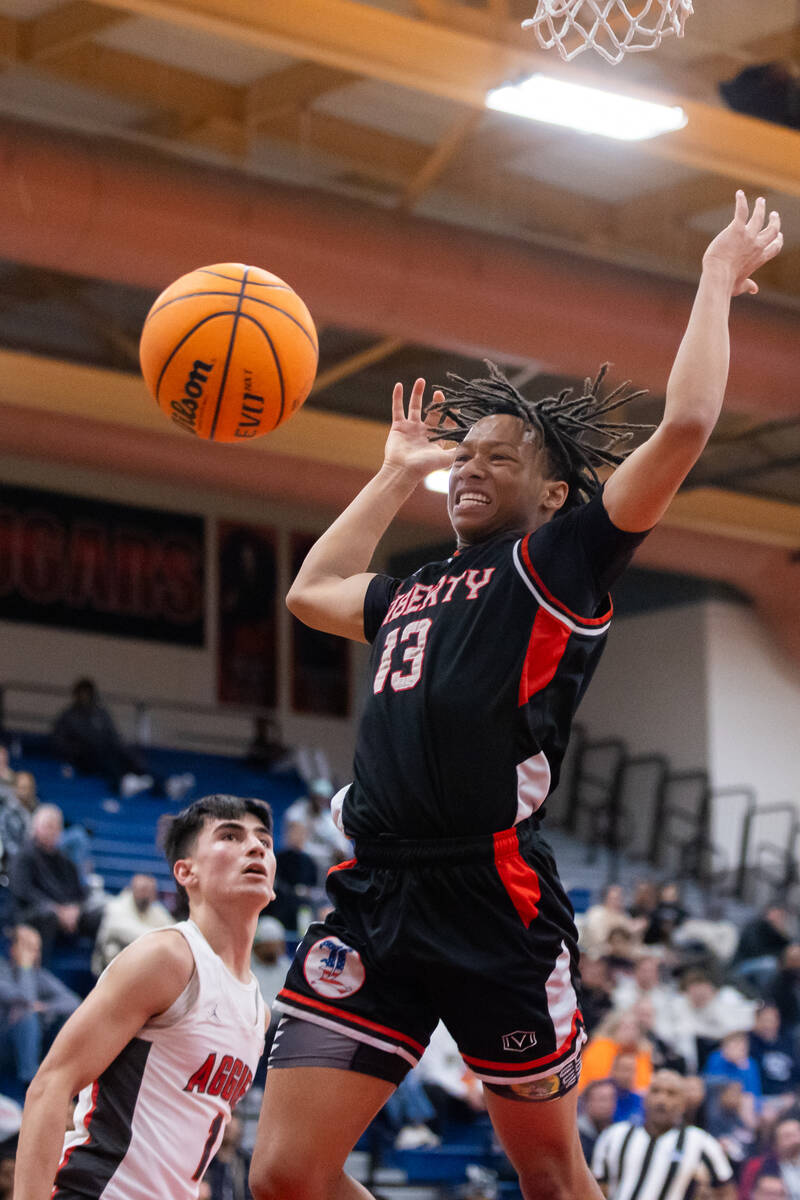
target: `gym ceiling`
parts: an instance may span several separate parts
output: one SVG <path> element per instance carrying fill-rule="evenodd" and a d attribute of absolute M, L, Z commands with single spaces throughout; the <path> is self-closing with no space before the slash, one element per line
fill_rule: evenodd
<path fill-rule="evenodd" d="M 734 302 L 732 371 L 726 410 L 712 444 L 637 562 L 725 581 L 747 594 L 782 641 L 800 659 L 800 354 L 800 132 L 733 112 L 719 100 L 718 85 L 751 64 L 800 60 L 800 14 L 796 0 L 697 0 L 685 37 L 611 67 L 589 52 L 565 65 L 519 28 L 534 0 L 111 0 L 107 3 L 0 0 L 0 435 L 5 452 L 105 468 L 113 455 L 122 471 L 337 508 L 379 463 L 392 382 L 480 372 L 482 356 L 491 356 L 532 393 L 575 382 L 610 358 L 613 383 L 629 378 L 652 391 L 636 416 L 656 420 L 670 365 L 687 317 L 702 250 L 729 217 L 737 185 L 782 211 L 785 252 L 760 273 L 761 297 Z M 257 445 L 233 448 L 191 443 L 156 411 L 137 374 L 136 344 L 143 317 L 160 288 L 192 267 L 218 261 L 249 261 L 281 274 L 304 296 L 320 328 L 321 358 L 317 387 L 301 414 Z M 486 89 L 536 71 L 684 106 L 689 119 L 683 130 L 638 143 L 613 142 L 486 111 Z M 420 491 L 402 514 L 421 542 L 441 540 L 447 530 L 440 499 Z"/>

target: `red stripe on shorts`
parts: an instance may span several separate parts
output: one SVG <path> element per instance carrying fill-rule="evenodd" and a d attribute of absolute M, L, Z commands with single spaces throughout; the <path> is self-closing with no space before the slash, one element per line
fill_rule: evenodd
<path fill-rule="evenodd" d="M 582 1018 L 578 1009 L 574 1015 L 570 1034 L 556 1051 L 544 1057 L 519 1063 L 499 1062 L 474 1058 L 462 1052 L 463 1060 L 472 1066 L 490 1068 L 518 1073 L 522 1070 L 533 1068 L 544 1065 L 561 1057 L 569 1050 L 575 1039 L 579 1022 Z"/>
<path fill-rule="evenodd" d="M 538 915 L 538 905 L 541 895 L 539 880 L 536 872 L 522 857 L 517 845 L 516 853 L 508 854 L 504 840 L 507 842 L 507 830 L 494 834 L 495 866 L 501 880 L 521 919 L 527 928 Z"/>

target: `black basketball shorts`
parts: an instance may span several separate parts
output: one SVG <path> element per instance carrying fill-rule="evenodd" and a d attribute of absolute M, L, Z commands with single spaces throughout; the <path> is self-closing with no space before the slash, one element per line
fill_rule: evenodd
<path fill-rule="evenodd" d="M 327 884 L 334 911 L 307 931 L 274 1007 L 281 1012 L 341 1033 L 369 1047 L 397 1055 L 409 1069 L 418 1062 L 439 1019 L 445 1022 L 471 1071 L 488 1085 L 511 1085 L 516 1095 L 543 1099 L 564 1093 L 577 1082 L 585 1031 L 578 1003 L 577 940 L 572 907 L 561 886 L 550 849 L 538 833 L 535 816 L 515 828 L 484 837 L 421 842 L 390 839 L 356 844 L 356 858 L 331 869 Z"/>

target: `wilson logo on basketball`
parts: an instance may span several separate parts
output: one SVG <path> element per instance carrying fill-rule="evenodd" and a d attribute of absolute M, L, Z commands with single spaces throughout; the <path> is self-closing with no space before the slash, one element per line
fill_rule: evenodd
<path fill-rule="evenodd" d="M 173 421 L 194 433 L 196 424 L 198 407 L 204 393 L 204 387 L 215 364 L 194 360 L 188 379 L 184 385 L 184 395 L 171 403 Z"/>

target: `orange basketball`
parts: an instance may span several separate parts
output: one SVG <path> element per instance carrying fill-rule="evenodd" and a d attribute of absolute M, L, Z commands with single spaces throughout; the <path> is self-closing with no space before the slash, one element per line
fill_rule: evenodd
<path fill-rule="evenodd" d="M 146 318 L 140 342 L 140 361 L 145 382 L 163 412 L 180 427 L 198 437 L 223 442 L 236 442 L 264 435 L 289 418 L 307 398 L 315 377 L 318 360 L 317 333 L 307 307 L 289 285 L 276 276 L 258 268 L 233 262 L 201 268 L 179 278 L 158 297 Z"/>

